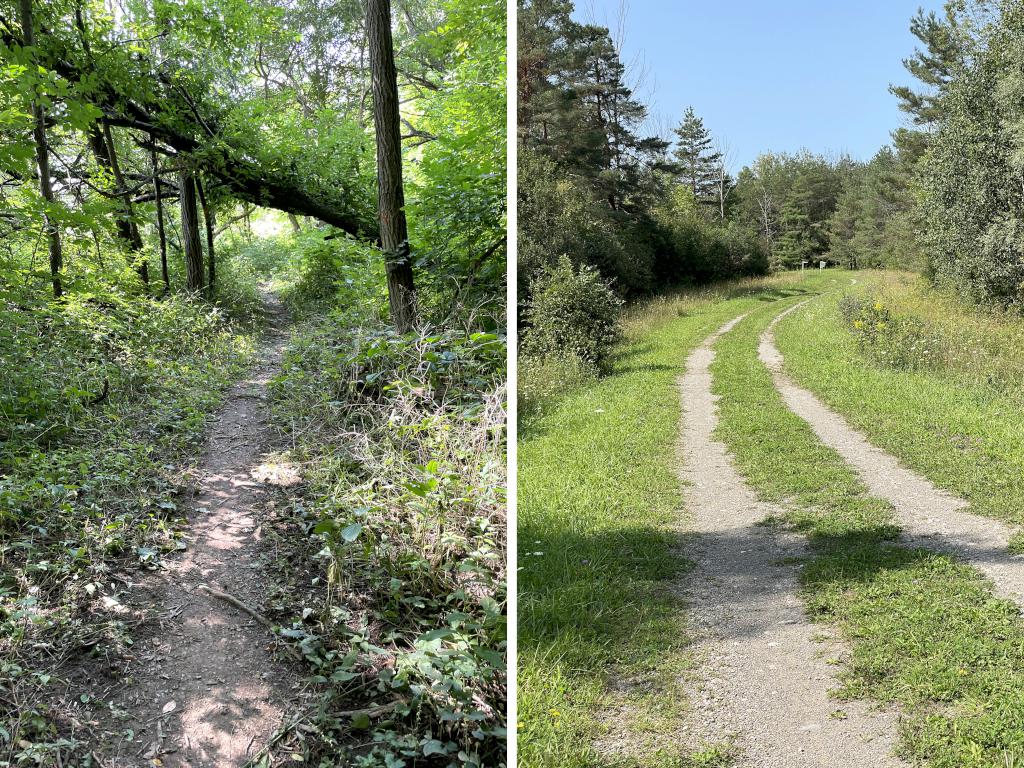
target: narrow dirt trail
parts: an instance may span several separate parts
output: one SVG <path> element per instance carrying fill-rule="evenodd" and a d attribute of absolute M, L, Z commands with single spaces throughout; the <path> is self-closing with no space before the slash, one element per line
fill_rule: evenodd
<path fill-rule="evenodd" d="M 820 441 L 840 454 L 854 469 L 872 494 L 893 504 L 905 543 L 950 553 L 973 565 L 993 581 L 997 594 L 1024 607 L 1024 557 L 1012 555 L 1007 548 L 1013 529 L 998 521 L 966 513 L 967 502 L 933 485 L 930 481 L 905 467 L 892 455 L 876 447 L 813 394 L 795 384 L 783 371 L 784 358 L 775 345 L 773 328 L 786 316 L 806 304 L 809 299 L 789 308 L 776 317 L 760 337 L 759 357 L 772 374 L 775 385 L 789 408 L 809 424 Z"/>
<path fill-rule="evenodd" d="M 693 518 L 694 539 L 685 552 L 697 565 L 687 578 L 687 592 L 702 678 L 691 700 L 694 707 L 690 737 L 714 744 L 734 736 L 741 753 L 732 765 L 748 768 L 833 768 L 837 766 L 895 767 L 906 765 L 892 756 L 893 714 L 870 710 L 860 702 L 839 703 L 829 697 L 834 671 L 822 655 L 839 647 L 814 640 L 823 630 L 808 621 L 797 591 L 796 567 L 781 563 L 786 558 L 803 555 L 807 544 L 800 536 L 778 533 L 757 524 L 776 510 L 759 500 L 735 469 L 724 444 L 713 438 L 718 416 L 709 367 L 714 358 L 713 343 L 742 319 L 742 315 L 723 326 L 690 355 L 680 385 L 684 424 L 681 437 L 682 471 L 687 507 Z M 833 716 L 840 708 L 846 717 Z"/>
<path fill-rule="evenodd" d="M 147 765 L 204 767 L 242 766 L 274 735 L 297 693 L 298 675 L 273 655 L 271 634 L 249 615 L 203 590 L 202 585 L 228 593 L 259 612 L 267 592 L 260 555 L 261 515 L 269 493 L 268 483 L 293 482 L 294 474 L 262 463 L 274 444 L 268 421 L 266 385 L 278 368 L 286 339 L 280 305 L 269 301 L 271 329 L 264 339 L 259 359 L 246 379 L 232 388 L 212 426 L 198 468 L 199 492 L 190 503 L 186 551 L 165 559 L 164 567 L 135 585 L 125 602 L 133 608 L 160 612 L 144 628 L 127 671 L 132 681 L 112 697 L 123 715 L 102 724 L 108 736 L 97 751 L 107 768 Z M 134 732 L 131 743 L 123 738 L 128 728 Z"/>

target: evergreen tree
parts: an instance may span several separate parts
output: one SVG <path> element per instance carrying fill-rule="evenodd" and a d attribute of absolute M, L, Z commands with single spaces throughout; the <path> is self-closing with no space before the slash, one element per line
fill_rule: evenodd
<path fill-rule="evenodd" d="M 696 201 L 714 207 L 719 204 L 719 185 L 721 181 L 721 168 L 722 154 L 714 149 L 713 139 L 703 123 L 703 119 L 696 115 L 692 107 L 688 107 L 680 124 L 674 131 L 677 139 L 673 155 L 675 159 L 676 173 L 682 183 L 689 187 Z"/>
<path fill-rule="evenodd" d="M 890 85 L 889 91 L 898 98 L 900 109 L 909 115 L 915 128 L 900 128 L 893 132 L 894 142 L 902 151 L 910 153 L 914 159 L 919 158 L 927 148 L 929 136 L 934 133 L 946 114 L 945 95 L 956 72 L 963 67 L 967 57 L 971 39 L 965 19 L 966 13 L 965 4 L 959 0 L 949 0 L 942 17 L 932 11 L 919 10 L 910 22 L 910 31 L 920 42 L 922 47 L 916 49 L 914 55 L 903 61 L 904 66 L 920 85 L 917 89 L 907 86 Z"/>

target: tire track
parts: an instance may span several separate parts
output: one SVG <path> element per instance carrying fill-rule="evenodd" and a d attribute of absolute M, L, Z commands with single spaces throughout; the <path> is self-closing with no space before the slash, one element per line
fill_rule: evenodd
<path fill-rule="evenodd" d="M 702 678 L 691 700 L 695 710 L 689 739 L 715 743 L 732 738 L 740 751 L 733 764 L 745 768 L 829 768 L 840 765 L 886 768 L 906 765 L 891 755 L 895 726 L 893 714 L 872 710 L 860 702 L 842 703 L 843 716 L 832 716 L 840 708 L 830 697 L 833 670 L 821 655 L 831 647 L 814 641 L 822 629 L 809 622 L 799 597 L 795 566 L 779 564 L 786 558 L 806 554 L 806 540 L 794 534 L 777 534 L 758 523 L 777 510 L 758 499 L 734 467 L 724 444 L 713 438 L 718 414 L 710 371 L 715 341 L 742 320 L 745 314 L 724 325 L 689 356 L 680 384 L 683 419 L 681 438 L 682 478 L 696 536 L 685 554 L 697 563 L 686 583 Z"/>
<path fill-rule="evenodd" d="M 769 325 L 760 338 L 759 357 L 771 373 L 776 387 L 788 408 L 809 424 L 820 441 L 840 454 L 855 471 L 873 495 L 885 499 L 893 506 L 906 543 L 952 554 L 977 568 L 993 582 L 996 594 L 1024 607 L 1024 558 L 1011 554 L 1007 548 L 1013 529 L 998 521 L 964 512 L 968 505 L 966 501 L 934 486 L 929 480 L 905 467 L 892 455 L 876 447 L 813 394 L 795 384 L 783 371 L 784 358 L 775 345 L 773 329 L 782 319 L 807 303 L 809 298 L 780 313 Z"/>

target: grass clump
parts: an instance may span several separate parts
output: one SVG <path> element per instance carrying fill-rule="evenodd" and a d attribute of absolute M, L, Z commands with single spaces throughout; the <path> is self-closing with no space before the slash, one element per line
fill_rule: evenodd
<path fill-rule="evenodd" d="M 809 534 L 814 550 L 801 572 L 804 596 L 813 619 L 831 624 L 851 646 L 850 659 L 841 667 L 841 698 L 864 697 L 901 707 L 898 751 L 904 757 L 935 768 L 1011 765 L 1024 755 L 1024 731 L 1019 720 L 1024 659 L 1024 625 L 1015 604 L 994 597 L 989 583 L 974 569 L 943 554 L 900 547 L 891 541 L 898 530 L 891 524 L 891 509 L 884 501 L 870 497 L 851 470 L 834 451 L 819 444 L 809 426 L 788 410 L 757 358 L 757 337 L 784 305 L 755 312 L 720 341 L 713 369 L 716 390 L 721 396 L 719 434 L 733 452 L 740 470 L 764 498 L 785 503 L 784 521 Z M 834 298 L 826 295 L 798 312 L 805 315 Z M 814 339 L 824 360 L 831 336 Z"/>
<path fill-rule="evenodd" d="M 354 329 L 350 317 L 339 315 L 307 325 L 294 339 L 272 388 L 274 419 L 294 442 L 288 459 L 303 466 L 305 486 L 286 495 L 287 527 L 280 544 L 289 552 L 275 581 L 283 586 L 277 601 L 283 608 L 284 635 L 297 641 L 320 695 L 320 706 L 281 748 L 314 764 L 376 766 L 407 764 L 498 766 L 505 755 L 506 621 L 505 546 L 505 340 L 495 333 L 434 330 L 402 336 L 381 328 Z M 359 709 L 357 716 L 331 714 Z"/>

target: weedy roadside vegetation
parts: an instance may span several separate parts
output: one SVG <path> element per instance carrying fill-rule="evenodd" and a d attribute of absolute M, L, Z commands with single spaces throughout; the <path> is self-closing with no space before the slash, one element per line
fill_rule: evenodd
<path fill-rule="evenodd" d="M 281 554 L 275 566 L 275 616 L 304 658 L 317 693 L 316 705 L 290 722 L 270 751 L 274 754 L 297 754 L 311 764 L 371 766 L 427 765 L 496 766 L 505 760 L 506 729 L 505 342 L 499 315 L 480 309 L 401 337 L 380 323 L 381 295 L 364 287 L 381 282 L 345 279 L 345 269 L 361 268 L 343 257 L 348 266 L 333 274 L 331 303 L 343 308 L 306 321 L 296 332 L 286 353 L 281 373 L 271 384 L 273 419 L 292 445 L 281 459 L 300 466 L 302 486 L 281 491 L 278 522 L 271 534 Z M 313 296 L 300 282 L 284 294 L 300 307 Z"/>
<path fill-rule="evenodd" d="M 239 325 L 228 312 L 178 295 L 159 299 L 123 295 L 110 285 L 95 295 L 85 292 L 66 297 L 60 306 L 33 298 L 32 293 L 0 281 L 0 465 L 0 763 L 52 764 L 59 749 L 67 758 L 75 744 L 64 713 L 51 708 L 61 685 L 60 670 L 64 661 L 77 653 L 117 655 L 131 645 L 131 617 L 118 610 L 123 584 L 114 574 L 154 566 L 162 553 L 178 549 L 182 518 L 177 505 L 188 486 L 189 456 L 197 449 L 209 412 L 221 401 L 224 390 L 246 367 L 254 350 L 251 312 L 239 312 L 247 321 Z"/>

